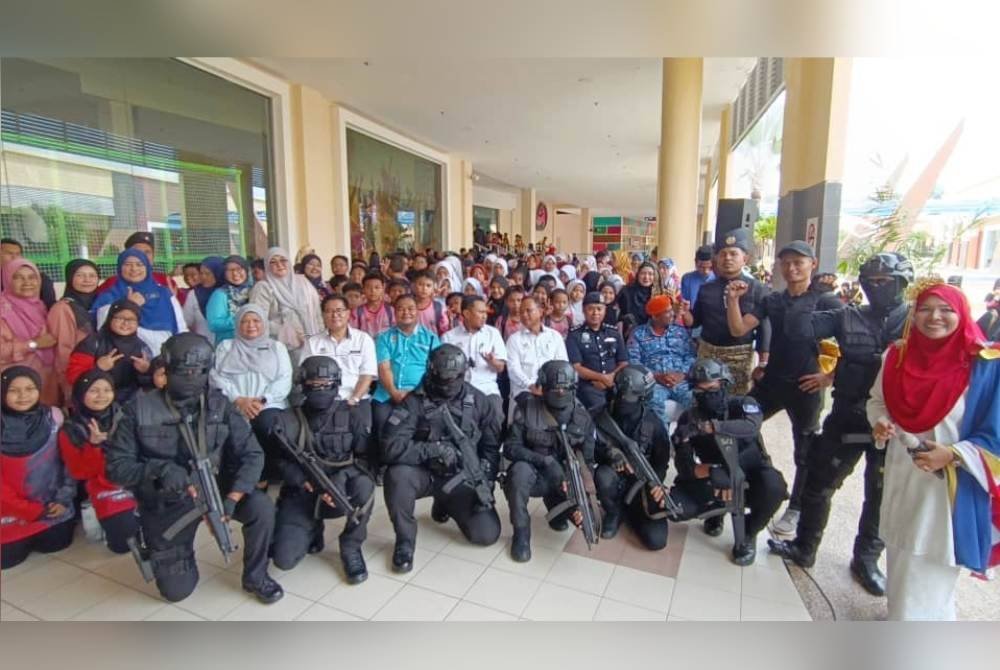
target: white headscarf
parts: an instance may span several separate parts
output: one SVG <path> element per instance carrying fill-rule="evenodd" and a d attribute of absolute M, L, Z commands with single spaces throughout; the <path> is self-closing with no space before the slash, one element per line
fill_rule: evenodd
<path fill-rule="evenodd" d="M 502 258 L 497 258 L 495 262 L 494 272 L 494 276 L 496 276 L 496 271 L 495 267 L 498 266 L 502 267 L 502 276 L 506 278 L 509 272 L 508 264 L 506 260 Z"/>
<path fill-rule="evenodd" d="M 279 367 L 279 357 L 275 341 L 270 338 L 268 332 L 268 316 L 264 308 L 254 303 L 247 303 L 238 309 L 234 316 L 235 332 L 231 347 L 219 364 L 219 372 L 226 375 L 240 375 L 252 371 L 258 372 L 268 379 L 272 379 L 277 375 Z M 262 334 L 252 340 L 244 338 L 240 332 L 240 322 L 247 313 L 254 313 L 262 320 Z"/>
<path fill-rule="evenodd" d="M 570 297 L 569 302 L 569 306 L 573 316 L 573 323 L 576 325 L 583 323 L 584 319 L 583 308 L 583 302 L 582 300 L 575 302 Z M 566 289 L 568 295 L 575 285 L 579 285 L 583 287 L 586 295 L 586 286 L 584 282 L 575 278 L 567 284 Z"/>
<path fill-rule="evenodd" d="M 435 277 L 438 269 L 443 267 L 447 271 L 450 284 L 450 292 L 460 292 L 462 289 L 462 281 L 461 262 L 457 257 L 449 256 L 435 264 Z"/>
<path fill-rule="evenodd" d="M 567 282 L 570 282 L 577 279 L 577 273 L 576 268 L 570 264 L 566 264 L 559 268 L 558 272 L 562 272 L 566 274 L 567 278 Z"/>
<path fill-rule="evenodd" d="M 592 255 L 584 256 L 580 262 L 580 275 L 586 274 L 585 267 L 592 271 L 597 271 L 597 264 L 596 257 Z"/>
<path fill-rule="evenodd" d="M 545 272 L 543 269 L 538 276 L 536 280 L 532 281 L 532 286 L 535 286 L 542 279 L 547 277 L 552 278 L 555 282 L 555 288 L 564 289 L 565 287 L 564 283 L 558 278 L 557 273 L 553 273 Z"/>
<path fill-rule="evenodd" d="M 476 278 L 471 277 L 464 280 L 462 287 L 463 294 L 465 289 L 468 286 L 472 286 L 475 290 L 476 294 L 480 297 L 485 298 L 485 294 L 482 283 Z"/>
<path fill-rule="evenodd" d="M 269 283 L 279 304 L 288 309 L 300 312 L 308 303 L 308 299 L 315 299 L 317 295 L 315 287 L 302 275 L 294 273 L 291 264 L 291 259 L 287 251 L 279 247 L 271 247 L 265 255 L 265 281 Z M 272 274 L 270 267 L 270 260 L 277 256 L 283 257 L 289 261 L 288 273 L 283 277 L 278 277 Z"/>

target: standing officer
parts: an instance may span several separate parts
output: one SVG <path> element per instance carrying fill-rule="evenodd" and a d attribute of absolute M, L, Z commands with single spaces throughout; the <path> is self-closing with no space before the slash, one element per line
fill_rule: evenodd
<path fill-rule="evenodd" d="M 692 368 L 689 379 L 694 391 L 695 405 L 681 416 L 674 437 L 676 466 L 678 474 L 671 492 L 674 499 L 683 509 L 683 518 L 693 518 L 705 511 L 723 506 L 733 499 L 733 480 L 746 482 L 745 505 L 751 510 L 745 517 L 745 539 L 733 547 L 732 561 L 744 567 L 753 563 L 756 555 L 756 536 L 766 525 L 787 495 L 786 484 L 780 472 L 773 467 L 762 443 L 759 432 L 762 424 L 762 412 L 756 401 L 750 396 L 730 395 L 728 389 L 733 385 L 733 377 L 726 365 L 711 359 L 699 359 Z M 718 442 L 723 439 L 734 440 L 740 473 L 733 473 L 726 463 Z M 713 537 L 722 533 L 725 516 L 720 515 L 705 520 L 705 532 Z"/>
<path fill-rule="evenodd" d="M 878 253 L 860 268 L 860 282 L 870 304 L 864 308 L 851 304 L 842 310 L 816 312 L 805 326 L 786 321 L 785 329 L 792 336 L 812 341 L 818 338 L 836 337 L 842 354 L 835 371 L 832 410 L 824 421 L 822 434 L 811 448 L 808 473 L 801 497 L 802 508 L 794 541 L 768 541 L 772 551 L 804 567 L 812 567 L 829 515 L 832 496 L 850 474 L 862 456 L 866 458 L 864 503 L 854 545 L 851 572 L 865 590 L 876 596 L 885 595 L 885 576 L 876 564 L 885 546 L 878 535 L 885 451 L 875 448 L 864 408 L 882 362 L 882 354 L 890 342 L 900 338 L 908 309 L 903 299 L 905 289 L 914 279 L 914 267 L 904 256 L 894 253 Z"/>
<path fill-rule="evenodd" d="M 595 414 L 603 409 L 608 401 L 610 392 L 614 385 L 614 375 L 628 364 L 628 353 L 621 333 L 615 328 L 604 323 L 606 307 L 602 300 L 599 292 L 589 292 L 583 300 L 584 324 L 572 329 L 566 337 L 566 349 L 569 361 L 582 380 L 577 389 L 577 396 L 589 412 Z"/>
<path fill-rule="evenodd" d="M 283 410 L 274 429 L 280 432 L 280 439 L 313 455 L 333 484 L 348 497 L 352 506 L 362 512 L 347 520 L 339 538 L 339 551 L 348 583 L 355 584 L 365 581 L 368 575 L 362 552 L 362 544 L 366 538 L 375 484 L 365 459 L 370 435 L 370 420 L 358 415 L 368 407 L 350 405 L 349 401 L 340 398 L 341 370 L 336 361 L 324 355 L 307 357 L 301 364 L 298 381 L 301 387 L 300 407 Z M 346 511 L 337 507 L 330 495 L 320 490 L 318 485 L 290 454 L 284 452 L 279 462 L 283 483 L 278 502 L 272 554 L 275 565 L 283 570 L 291 570 L 308 553 L 317 553 L 323 549 L 324 519 L 344 516 Z"/>
<path fill-rule="evenodd" d="M 397 536 L 392 560 L 394 572 L 405 573 L 411 571 L 417 531 L 414 509 L 417 498 L 433 496 L 432 518 L 441 524 L 453 518 L 466 539 L 475 544 L 486 546 L 494 543 L 500 535 L 500 521 L 492 502 L 492 490 L 498 470 L 502 417 L 496 406 L 482 392 L 464 381 L 469 359 L 456 345 L 444 344 L 430 353 L 423 381 L 391 414 L 381 435 L 384 462 L 388 467 L 385 477 L 385 501 Z M 478 462 L 466 457 L 471 452 Z M 464 439 L 467 449 L 459 447 Z"/>
<path fill-rule="evenodd" d="M 593 470 L 595 448 L 592 421 L 587 409 L 577 399 L 577 375 L 572 365 L 566 361 L 550 360 L 539 369 L 537 384 L 541 395 L 526 395 L 517 403 L 504 445 L 505 457 L 512 461 L 507 471 L 505 494 L 508 499 L 513 533 L 511 556 L 514 561 L 523 562 L 530 560 L 530 518 L 527 507 L 529 497 L 542 497 L 546 508 L 550 510 L 567 499 L 567 482 L 565 456 L 556 433 L 563 427 L 570 447 L 581 452 L 585 463 Z M 548 521 L 551 528 L 558 531 L 565 530 L 569 524 L 565 514 Z M 582 518 L 579 509 L 569 515 L 578 525 Z"/>
<path fill-rule="evenodd" d="M 211 460 L 223 501 L 226 516 L 242 523 L 244 550 L 243 588 L 266 604 L 278 601 L 283 595 L 282 587 L 267 574 L 268 551 L 274 525 L 274 506 L 265 492 L 256 488 L 263 468 L 264 455 L 245 418 L 218 390 L 209 388 L 209 376 L 215 354 L 208 340 L 194 333 L 183 333 L 170 337 L 163 345 L 161 354 L 166 364 L 167 387 L 140 394 L 126 407 L 122 418 L 108 440 L 106 471 L 108 479 L 132 490 L 138 502 L 141 533 L 149 552 L 149 558 L 159 593 L 172 603 L 184 599 L 194 591 L 199 577 L 194 555 L 194 540 L 201 514 L 197 513 L 191 467 L 192 451 L 202 452 Z M 181 518 L 191 516 L 191 522 L 167 539 L 163 534 Z"/>
<path fill-rule="evenodd" d="M 771 354 L 768 367 L 754 373 L 755 385 L 752 394 L 761 407 L 765 421 L 784 409 L 792 423 L 795 472 L 789 504 L 784 516 L 774 527 L 776 533 L 787 534 L 794 532 L 801 505 L 801 492 L 806 478 L 808 450 L 817 430 L 822 401 L 820 390 L 825 378 L 818 365 L 819 347 L 818 340 L 802 337 L 788 338 L 787 333 L 794 332 L 808 322 L 815 311 L 842 309 L 843 305 L 832 293 L 822 293 L 810 290 L 811 276 L 818 264 L 812 247 L 803 241 L 793 241 L 781 249 L 777 256 L 781 273 L 787 285 L 784 291 L 771 293 L 754 305 L 749 313 L 743 311 L 740 300 L 751 287 L 744 281 L 731 281 L 727 288 L 727 314 L 730 332 L 736 338 L 753 331 L 765 318 L 771 322 Z"/>
<path fill-rule="evenodd" d="M 656 383 L 652 371 L 640 365 L 631 364 L 616 373 L 613 399 L 606 411 L 596 418 L 598 432 L 597 453 L 598 466 L 595 475 L 595 483 L 601 506 L 605 511 L 601 536 L 609 539 L 616 536 L 623 514 L 646 549 L 660 550 L 666 545 L 668 531 L 667 512 L 664 500 L 666 491 L 662 485 L 651 487 L 646 483 L 627 504 L 624 497 L 638 482 L 633 465 L 626 458 L 623 447 L 605 427 L 607 421 L 612 421 L 618 428 L 617 432 L 632 439 L 652 467 L 660 482 L 664 480 L 670 455 L 669 437 L 665 427 L 651 407 Z"/>
<path fill-rule="evenodd" d="M 747 291 L 739 300 L 743 313 L 747 313 L 769 293 L 769 288 L 745 274 L 742 269 L 748 264 L 752 240 L 745 229 L 736 229 L 729 232 L 715 244 L 714 268 L 715 279 L 706 282 L 700 288 L 697 301 L 690 312 L 685 311 L 681 313 L 687 327 L 701 328 L 699 339 L 698 357 L 714 359 L 726 364 L 734 378 L 733 393 L 744 394 L 749 392 L 753 365 L 755 340 L 760 356 L 761 366 L 767 365 L 771 325 L 765 320 L 757 327 L 740 336 L 731 335 L 727 320 L 726 293 L 730 282 L 739 280 L 747 284 Z"/>

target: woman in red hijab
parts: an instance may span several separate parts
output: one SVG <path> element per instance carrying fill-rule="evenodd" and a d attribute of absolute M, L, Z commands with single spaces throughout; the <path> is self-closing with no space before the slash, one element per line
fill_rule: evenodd
<path fill-rule="evenodd" d="M 51 406 L 58 403 L 58 384 L 54 376 L 55 348 L 57 341 L 47 328 L 47 309 L 40 296 L 42 282 L 40 273 L 35 264 L 23 258 L 16 258 L 4 264 L 2 270 L 3 291 L 0 295 L 0 371 L 15 365 L 21 365 L 29 367 L 38 373 L 42 383 L 40 400 L 43 404 Z"/>
<path fill-rule="evenodd" d="M 1000 383 L 1000 351 L 986 345 L 962 291 L 937 280 L 925 280 L 913 286 L 914 301 L 903 338 L 888 348 L 879 378 L 875 382 L 867 408 L 876 443 L 887 447 L 880 529 L 887 551 L 887 591 L 889 620 L 955 620 L 954 590 L 961 566 L 982 575 L 1000 556 L 993 539 L 1000 513 L 997 501 L 997 478 L 1000 472 L 1000 401 L 997 397 Z"/>

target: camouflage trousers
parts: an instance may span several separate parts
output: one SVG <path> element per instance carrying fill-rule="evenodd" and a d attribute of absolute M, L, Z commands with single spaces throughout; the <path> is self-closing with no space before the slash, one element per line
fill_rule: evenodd
<path fill-rule="evenodd" d="M 700 340 L 698 350 L 698 358 L 711 358 L 727 365 L 732 373 L 735 383 L 730 392 L 739 395 L 744 395 L 749 392 L 751 383 L 751 375 L 754 364 L 754 353 L 753 346 L 749 344 L 724 347 L 714 345 Z"/>

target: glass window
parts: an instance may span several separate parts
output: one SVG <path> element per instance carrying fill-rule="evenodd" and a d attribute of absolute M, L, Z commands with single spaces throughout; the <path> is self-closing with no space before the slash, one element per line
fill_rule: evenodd
<path fill-rule="evenodd" d="M 357 257 L 367 257 L 373 250 L 383 255 L 398 250 L 442 249 L 442 168 L 439 164 L 378 140 L 348 127 L 346 134 L 347 139 L 348 192 L 349 196 L 352 253 Z"/>
<path fill-rule="evenodd" d="M 174 59 L 30 59 L 4 58 L 0 60 L 0 227 L 3 235 L 21 240 L 28 255 L 59 280 L 65 263 L 74 257 L 87 257 L 101 265 L 103 275 L 110 275 L 127 236 L 137 230 L 149 230 L 156 236 L 156 269 L 169 272 L 179 263 L 196 262 L 208 255 L 262 255 L 275 233 L 269 225 L 271 189 L 270 99 Z"/>

